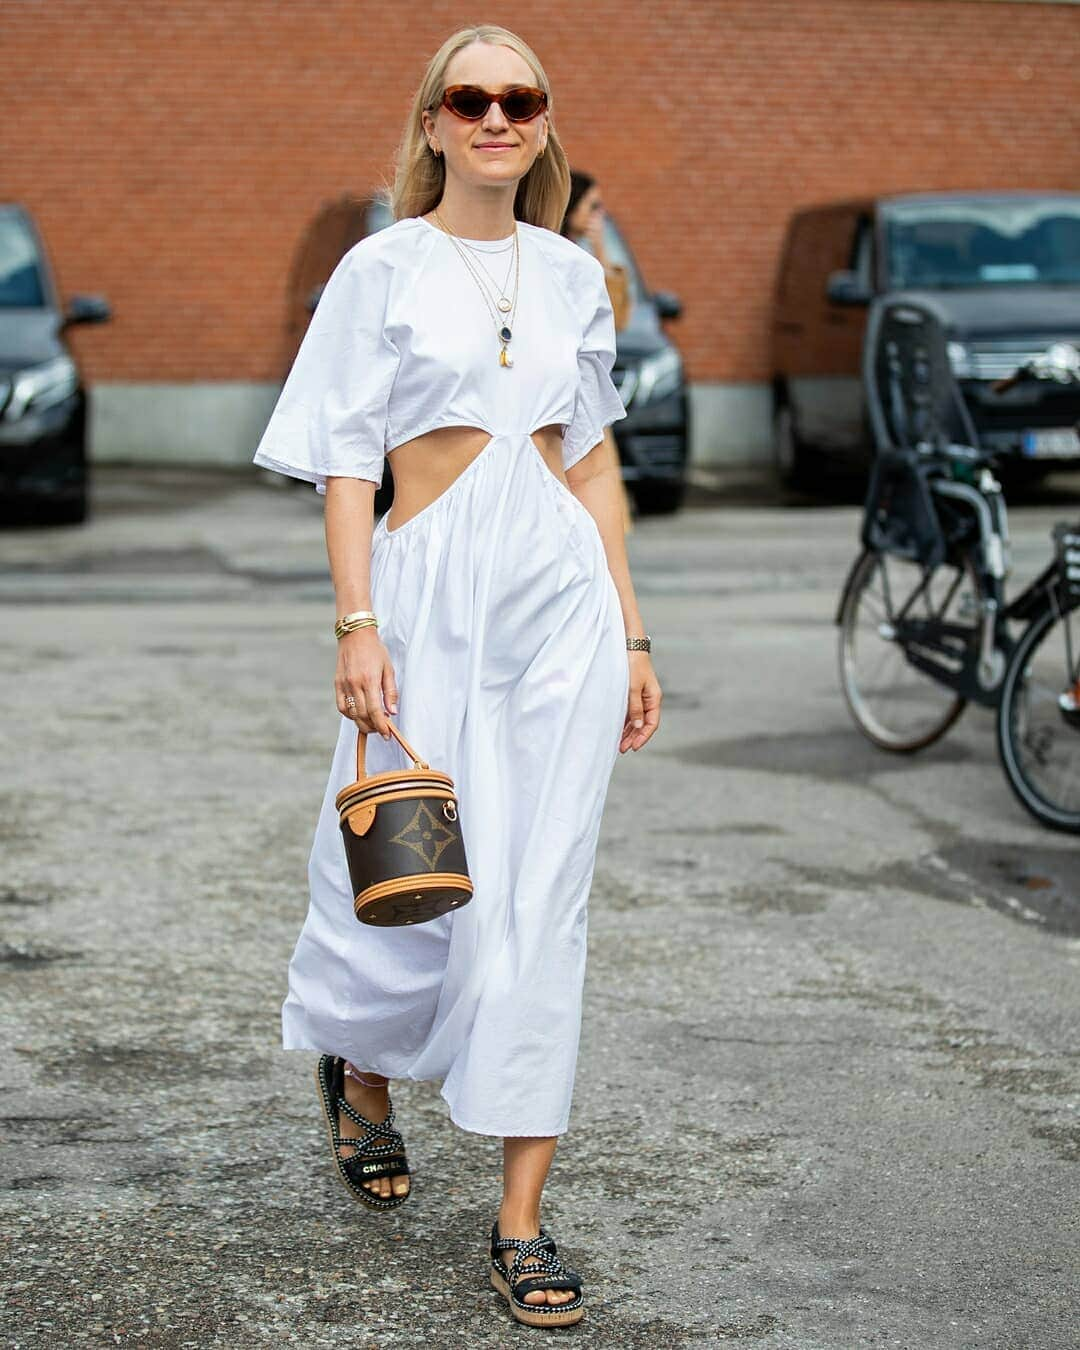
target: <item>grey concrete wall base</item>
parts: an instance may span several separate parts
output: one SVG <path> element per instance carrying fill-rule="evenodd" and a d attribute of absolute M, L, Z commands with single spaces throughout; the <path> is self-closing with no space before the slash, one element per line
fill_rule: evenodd
<path fill-rule="evenodd" d="M 691 441 L 690 463 L 699 466 L 771 465 L 771 390 L 766 382 L 724 383 L 696 383 L 690 386 Z"/>
<path fill-rule="evenodd" d="M 222 382 L 206 383 L 164 383 L 107 382 L 97 384 L 91 389 L 90 454 L 95 461 L 118 461 L 235 464 L 249 463 L 281 388 L 276 382 Z"/>
<path fill-rule="evenodd" d="M 281 389 L 277 382 L 221 382 L 207 383 L 172 383 L 102 382 L 91 389 L 90 454 L 95 461 L 240 465 L 249 463 Z M 770 392 L 767 383 L 716 383 L 691 384 L 691 464 L 703 466 L 770 465 L 771 461 L 770 428 L 771 415 Z"/>

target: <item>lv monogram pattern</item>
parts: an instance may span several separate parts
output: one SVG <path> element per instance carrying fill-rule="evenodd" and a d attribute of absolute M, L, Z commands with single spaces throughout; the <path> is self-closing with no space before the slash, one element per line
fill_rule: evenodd
<path fill-rule="evenodd" d="M 425 803 L 420 802 L 411 820 L 389 841 L 414 850 L 432 872 L 436 869 L 440 855 L 458 837 L 433 814 Z"/>

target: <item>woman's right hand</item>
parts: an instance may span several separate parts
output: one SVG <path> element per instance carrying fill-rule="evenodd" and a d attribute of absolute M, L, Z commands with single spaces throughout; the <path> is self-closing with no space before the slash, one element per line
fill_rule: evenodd
<path fill-rule="evenodd" d="M 392 664 L 387 649 L 378 636 L 376 627 L 365 627 L 346 634 L 338 642 L 338 659 L 335 680 L 336 699 L 339 712 L 356 723 L 360 730 L 367 733 L 376 732 L 388 740 L 391 736 L 386 711 L 396 715 L 398 693 Z"/>

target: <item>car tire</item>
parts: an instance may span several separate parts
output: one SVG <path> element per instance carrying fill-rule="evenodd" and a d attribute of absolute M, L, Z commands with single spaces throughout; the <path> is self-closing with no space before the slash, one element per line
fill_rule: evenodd
<path fill-rule="evenodd" d="M 686 492 L 685 480 L 646 480 L 633 483 L 630 488 L 637 512 L 643 516 L 671 514 L 679 510 L 684 503 Z"/>
<path fill-rule="evenodd" d="M 812 450 L 799 436 L 795 426 L 792 408 L 786 399 L 778 398 L 774 406 L 773 423 L 773 448 L 774 466 L 778 479 L 785 487 L 805 490 L 812 487 L 817 477 L 817 457 Z"/>

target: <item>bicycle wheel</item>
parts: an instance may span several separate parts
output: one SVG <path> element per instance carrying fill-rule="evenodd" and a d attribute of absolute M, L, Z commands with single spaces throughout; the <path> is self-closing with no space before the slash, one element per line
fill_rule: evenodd
<path fill-rule="evenodd" d="M 1080 611 L 1074 609 L 1063 614 L 1053 609 L 1033 620 L 1019 640 L 1005 673 L 997 722 L 999 752 L 1009 785 L 1025 808 L 1045 826 L 1072 833 L 1080 833 L 1080 710 L 1076 708 L 1078 642 L 1080 638 Z"/>
<path fill-rule="evenodd" d="M 964 711 L 967 700 L 909 659 L 908 648 L 944 667 L 958 666 L 977 647 L 978 581 L 967 558 L 929 570 L 896 555 L 867 551 L 856 566 L 841 610 L 839 644 L 840 677 L 845 699 L 859 730 L 880 748 L 905 754 L 924 748 L 943 736 Z M 916 640 L 920 634 L 926 641 L 922 648 Z"/>

